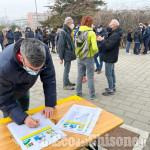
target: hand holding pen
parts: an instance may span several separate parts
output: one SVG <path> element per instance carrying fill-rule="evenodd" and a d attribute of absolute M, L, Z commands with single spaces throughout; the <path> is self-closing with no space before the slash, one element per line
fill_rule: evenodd
<path fill-rule="evenodd" d="M 27 116 L 25 119 L 24 123 L 30 128 L 35 128 L 39 126 L 40 122 L 40 120 L 39 119 L 35 119 L 30 116 Z"/>

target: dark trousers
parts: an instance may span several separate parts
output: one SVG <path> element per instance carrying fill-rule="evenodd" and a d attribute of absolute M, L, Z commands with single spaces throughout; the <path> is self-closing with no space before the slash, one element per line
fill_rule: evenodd
<path fill-rule="evenodd" d="M 23 111 L 27 111 L 29 108 L 29 99 L 30 95 L 29 97 L 30 93 L 28 90 L 23 96 L 18 99 L 16 99 L 16 101 L 23 110 Z M 3 114 L 4 118 L 8 117 L 8 115 L 4 113 Z"/>
<path fill-rule="evenodd" d="M 145 39 L 144 41 L 144 45 L 145 49 L 144 48 L 144 53 L 147 54 L 149 42 L 149 39 Z"/>
<path fill-rule="evenodd" d="M 4 47 L 3 40 L 0 40 L 0 43 L 3 51 Z"/>

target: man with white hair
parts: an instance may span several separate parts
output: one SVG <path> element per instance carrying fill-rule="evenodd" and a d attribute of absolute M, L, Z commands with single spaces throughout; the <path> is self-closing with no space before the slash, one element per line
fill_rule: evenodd
<path fill-rule="evenodd" d="M 57 44 L 58 52 L 60 60 L 60 64 L 63 64 L 63 59 L 64 61 L 64 66 L 63 83 L 63 89 L 66 90 L 73 90 L 76 89 L 72 86 L 75 86 L 75 83 L 71 83 L 69 80 L 69 74 L 71 65 L 71 61 L 75 60 L 76 59 L 75 52 L 75 48 L 74 43 L 72 38 L 71 33 L 74 27 L 73 20 L 71 17 L 67 17 L 64 22 L 62 30 L 59 33 L 59 35 Z"/>
<path fill-rule="evenodd" d="M 122 29 L 119 27 L 119 23 L 118 20 L 114 19 L 110 22 L 109 26 L 111 30 L 109 37 L 107 39 L 103 39 L 105 38 L 100 36 L 96 39 L 100 41 L 103 47 L 102 54 L 102 61 L 106 62 L 105 63 L 105 73 L 108 83 L 109 87 L 107 88 L 105 88 L 105 92 L 101 93 L 105 96 L 112 95 L 116 90 L 115 84 L 116 82 L 114 66 L 115 67 L 114 63 L 115 64 L 118 60 L 119 48 L 121 40 L 122 33 Z"/>

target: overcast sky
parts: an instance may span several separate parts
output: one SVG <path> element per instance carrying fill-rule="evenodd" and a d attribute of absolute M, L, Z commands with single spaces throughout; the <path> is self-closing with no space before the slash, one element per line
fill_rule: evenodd
<path fill-rule="evenodd" d="M 9 19 L 19 19 L 21 17 L 26 17 L 27 13 L 30 12 L 35 12 L 35 0 L 0 0 L 0 17 L 4 17 L 5 15 L 5 10 Z M 141 8 L 146 6 L 150 6 L 150 0 L 105 0 L 105 2 L 107 2 L 108 9 L 134 9 Z M 37 8 L 38 12 L 43 12 L 47 10 L 48 9 L 43 6 L 46 6 L 48 4 L 48 0 L 36 0 L 37 2 Z M 50 0 L 51 2 L 52 4 L 54 0 Z"/>

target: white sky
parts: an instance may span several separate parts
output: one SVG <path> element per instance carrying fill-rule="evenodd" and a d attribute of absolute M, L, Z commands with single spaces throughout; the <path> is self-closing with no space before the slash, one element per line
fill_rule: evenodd
<path fill-rule="evenodd" d="M 17 19 L 21 17 L 26 17 L 27 13 L 30 12 L 35 12 L 35 0 L 0 0 L 0 17 L 4 17 L 5 15 L 5 11 L 6 9 L 6 13 L 9 19 Z M 105 0 L 105 2 L 107 2 L 108 9 L 135 9 L 144 7 L 149 6 L 150 8 L 150 0 Z M 37 2 L 37 8 L 38 12 L 43 12 L 47 10 L 48 9 L 43 6 L 46 6 L 48 4 L 48 0 L 36 0 Z M 52 4 L 54 0 L 50 0 L 51 4 Z"/>

